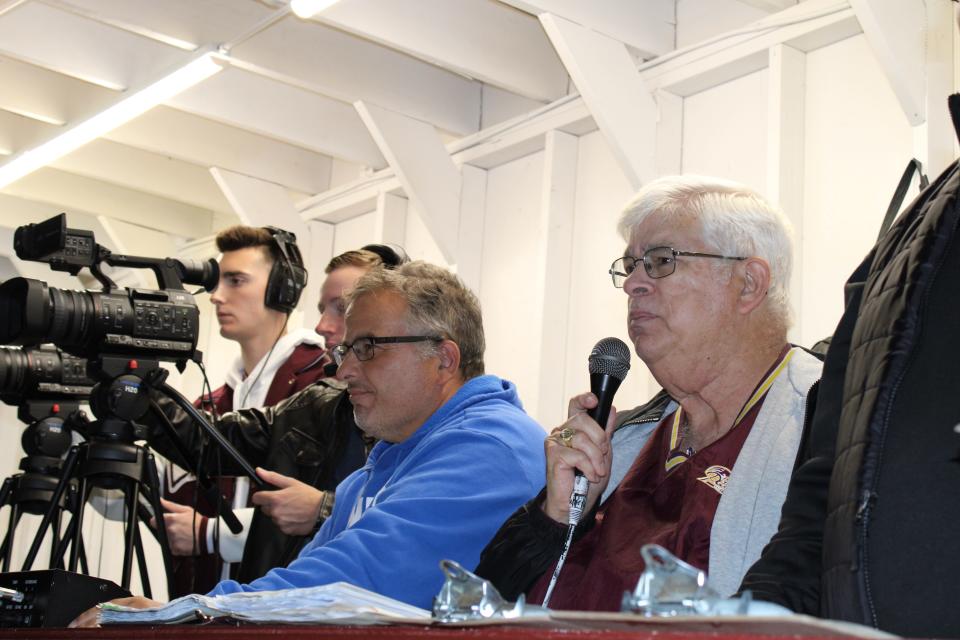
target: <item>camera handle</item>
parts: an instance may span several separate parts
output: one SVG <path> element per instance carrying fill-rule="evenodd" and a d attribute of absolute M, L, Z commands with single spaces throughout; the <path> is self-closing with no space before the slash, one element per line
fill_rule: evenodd
<path fill-rule="evenodd" d="M 228 500 L 223 497 L 218 486 L 207 473 L 195 465 L 193 456 L 181 440 L 175 429 L 160 407 L 152 400 L 151 407 L 170 441 L 179 454 L 188 471 L 195 476 L 200 491 L 209 504 L 218 506 L 219 515 L 232 533 L 238 534 L 243 530 L 243 526 L 231 508 Z M 158 369 L 145 381 L 153 388 L 165 394 L 186 411 L 203 432 L 211 436 L 261 489 L 266 486 L 252 467 L 234 447 L 211 425 L 203 417 L 182 395 L 165 382 L 166 370 Z"/>
<path fill-rule="evenodd" d="M 231 443 L 227 440 L 223 434 L 207 421 L 201 413 L 181 394 L 164 382 L 157 388 L 176 402 L 200 427 L 243 471 L 258 489 L 268 489 L 273 488 L 258 476 L 255 469 Z"/>

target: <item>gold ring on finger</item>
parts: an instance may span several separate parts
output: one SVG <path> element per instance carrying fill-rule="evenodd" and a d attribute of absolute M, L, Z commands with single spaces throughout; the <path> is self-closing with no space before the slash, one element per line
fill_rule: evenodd
<path fill-rule="evenodd" d="M 564 427 L 559 433 L 559 439 L 562 444 L 568 448 L 573 446 L 573 439 L 576 433 L 575 429 L 568 427 Z"/>

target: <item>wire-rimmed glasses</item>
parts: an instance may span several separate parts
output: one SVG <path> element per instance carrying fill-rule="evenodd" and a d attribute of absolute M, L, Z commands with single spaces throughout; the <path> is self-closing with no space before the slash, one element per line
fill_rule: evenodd
<path fill-rule="evenodd" d="M 626 279 L 634 272 L 638 263 L 642 263 L 648 276 L 655 279 L 667 277 L 676 271 L 676 256 L 722 259 L 742 261 L 748 257 L 732 256 L 697 252 L 681 251 L 668 247 L 655 247 L 648 250 L 639 258 L 625 256 L 614 260 L 608 272 L 612 276 L 613 285 L 617 288 L 622 288 Z"/>

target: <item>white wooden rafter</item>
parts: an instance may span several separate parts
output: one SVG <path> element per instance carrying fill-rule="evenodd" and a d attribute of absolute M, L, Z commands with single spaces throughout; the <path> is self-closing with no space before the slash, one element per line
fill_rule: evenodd
<path fill-rule="evenodd" d="M 741 75 L 740 69 L 747 73 L 766 67 L 769 63 L 769 48 L 781 43 L 808 52 L 847 38 L 861 31 L 855 15 L 846 0 L 805 0 L 802 4 L 751 26 L 669 54 L 666 59 L 639 65 L 639 75 L 654 92 L 660 105 L 657 137 L 661 140 L 675 139 L 682 127 L 682 101 L 682 97 Z M 555 129 L 581 135 L 595 129 L 595 125 L 583 97 L 572 95 L 560 99 L 534 112 L 520 116 L 449 144 L 447 148 L 455 163 L 461 165 L 468 163 L 487 168 L 542 150 L 546 132 Z M 306 219 L 320 219 L 330 222 L 338 222 L 370 211 L 379 189 L 394 190 L 401 188 L 393 169 L 389 167 L 383 170 L 299 202 L 298 208 Z M 667 145 L 658 144 L 657 167 L 678 167 L 679 157 L 670 157 Z M 671 118 L 675 123 L 671 134 L 662 119 Z M 662 92 L 669 94 L 661 101 Z"/>
<path fill-rule="evenodd" d="M 674 49 L 675 33 L 675 0 L 626 0 L 622 1 L 610 0 L 587 2 L 580 0 L 498 0 L 522 11 L 535 15 L 550 14 L 555 15 L 622 42 L 636 50 L 641 58 L 651 58 L 665 53 Z"/>
<path fill-rule="evenodd" d="M 461 187 L 462 181 L 459 170 L 452 161 L 435 128 L 431 125 L 375 105 L 359 102 L 355 106 L 377 145 L 396 175 L 406 194 L 422 217 L 424 223 L 448 263 L 455 263 L 457 251 Z"/>
<path fill-rule="evenodd" d="M 850 0 L 851 6 L 856 13 L 870 47 L 881 66 L 911 126 L 925 122 L 926 59 L 925 44 L 925 34 L 927 23 L 925 4 L 924 0 Z"/>
<path fill-rule="evenodd" d="M 556 16 L 544 14 L 539 18 L 594 118 L 608 145 L 634 189 L 651 180 L 655 175 L 657 105 L 636 68 L 635 62 L 623 43 Z"/>

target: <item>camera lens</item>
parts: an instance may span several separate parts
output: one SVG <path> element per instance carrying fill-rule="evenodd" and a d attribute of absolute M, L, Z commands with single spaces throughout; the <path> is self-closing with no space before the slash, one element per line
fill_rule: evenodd
<path fill-rule="evenodd" d="M 0 347 L 0 394 L 15 393 L 19 393 L 24 387 L 27 374 L 29 370 L 27 355 L 18 349 Z"/>
<path fill-rule="evenodd" d="M 89 336 L 89 330 L 92 325 L 94 317 L 94 310 L 91 293 L 50 288 L 50 301 L 52 309 L 52 317 L 48 335 L 51 342 L 67 345 L 82 345 Z"/>

